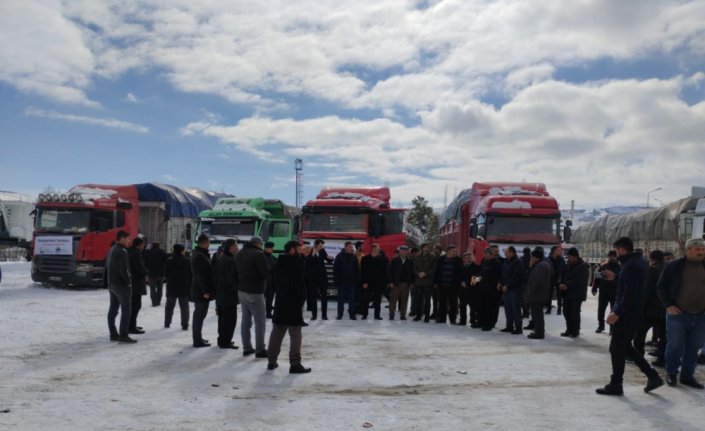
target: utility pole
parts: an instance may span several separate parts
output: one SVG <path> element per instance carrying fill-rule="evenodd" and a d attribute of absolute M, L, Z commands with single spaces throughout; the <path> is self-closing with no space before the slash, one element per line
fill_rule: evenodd
<path fill-rule="evenodd" d="M 299 158 L 295 159 L 296 189 L 295 194 L 296 192 L 296 198 L 295 200 L 297 208 L 301 208 L 303 197 L 303 172 L 302 174 L 303 166 L 303 160 Z"/>

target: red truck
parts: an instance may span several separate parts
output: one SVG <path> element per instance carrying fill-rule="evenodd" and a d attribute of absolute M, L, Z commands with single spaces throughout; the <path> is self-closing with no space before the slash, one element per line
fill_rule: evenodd
<path fill-rule="evenodd" d="M 462 251 L 472 252 L 475 262 L 481 263 L 484 248 L 497 244 L 502 255 L 506 246 L 513 245 L 521 257 L 523 247 L 543 246 L 547 255 L 551 247 L 561 243 L 561 214 L 557 201 L 549 195 L 545 185 L 541 183 L 517 183 L 505 182 L 479 183 L 475 182 L 471 188 L 462 191 L 447 208 L 442 218 L 443 223 L 440 229 L 440 240 L 442 246 L 455 245 Z"/>
<path fill-rule="evenodd" d="M 402 245 L 407 245 L 407 240 L 418 241 L 413 229 L 406 224 L 406 210 L 399 208 L 392 208 L 390 204 L 390 192 L 387 186 L 377 188 L 323 188 L 315 199 L 308 201 L 302 209 L 299 238 L 312 243 L 316 239 L 324 239 L 327 254 L 334 258 L 342 249 L 346 241 L 362 241 L 364 253 L 369 253 L 372 244 L 377 242 L 384 251 L 387 257 L 391 259 L 395 250 Z"/>
<path fill-rule="evenodd" d="M 157 242 L 168 252 L 175 243 L 183 243 L 188 249 L 199 212 L 210 208 L 220 194 L 194 189 L 183 189 L 158 183 L 144 183 L 129 185 L 102 185 L 88 184 L 75 186 L 66 193 L 40 194 L 36 203 L 35 224 L 31 249 L 32 263 L 31 274 L 33 281 L 58 285 L 101 286 L 105 258 L 118 230 L 126 230 L 132 239 L 141 233 L 148 244 Z"/>

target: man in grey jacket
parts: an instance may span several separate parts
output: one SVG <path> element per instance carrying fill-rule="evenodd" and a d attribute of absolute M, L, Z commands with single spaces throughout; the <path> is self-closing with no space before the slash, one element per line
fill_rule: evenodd
<path fill-rule="evenodd" d="M 110 334 L 110 340 L 122 343 L 135 343 L 138 341 L 129 337 L 129 325 L 131 314 L 131 278 L 129 270 L 129 262 L 127 248 L 129 241 L 129 233 L 121 230 L 116 234 L 116 243 L 110 250 L 106 259 L 106 270 L 104 276 L 109 291 L 110 299 L 110 303 L 107 317 Z M 119 333 L 115 325 L 116 318 L 119 308 L 121 315 Z"/>
<path fill-rule="evenodd" d="M 524 298 L 525 303 L 529 306 L 533 327 L 533 332 L 528 335 L 527 338 L 534 339 L 543 339 L 545 336 L 545 329 L 543 308 L 548 300 L 552 289 L 553 271 L 552 265 L 544 257 L 544 253 L 542 249 L 537 248 L 531 252 L 530 267 Z"/>

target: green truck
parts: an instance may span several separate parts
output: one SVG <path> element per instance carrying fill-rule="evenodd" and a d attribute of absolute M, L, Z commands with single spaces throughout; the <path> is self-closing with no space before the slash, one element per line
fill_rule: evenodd
<path fill-rule="evenodd" d="M 203 211 L 198 215 L 197 234 L 194 239 L 200 234 L 207 234 L 211 240 L 210 245 L 210 252 L 214 253 L 226 238 L 237 238 L 240 247 L 253 236 L 258 235 L 265 241 L 272 241 L 274 245 L 274 254 L 278 255 L 283 252 L 286 242 L 295 239 L 298 216 L 296 208 L 288 206 L 280 200 L 266 199 L 260 197 L 248 198 L 229 197 L 218 199 L 212 209 Z"/>

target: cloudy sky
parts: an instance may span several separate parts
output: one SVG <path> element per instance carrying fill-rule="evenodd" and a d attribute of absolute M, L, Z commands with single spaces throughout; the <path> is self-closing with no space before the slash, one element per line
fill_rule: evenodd
<path fill-rule="evenodd" d="M 0 5 L 0 188 L 34 195 L 49 185 L 62 190 L 82 182 L 117 184 L 155 181 L 294 201 L 294 158 L 304 158 L 305 200 L 327 185 L 390 185 L 394 202 L 406 205 L 414 195 L 422 195 L 438 206 L 474 181 L 543 181 L 565 207 L 574 199 L 578 207 L 645 204 L 647 191 L 664 187 L 652 195 L 652 204 L 689 195 L 691 185 L 705 185 L 705 1 L 544 0 L 540 1 L 435 0 L 192 1 L 5 0 Z"/>

